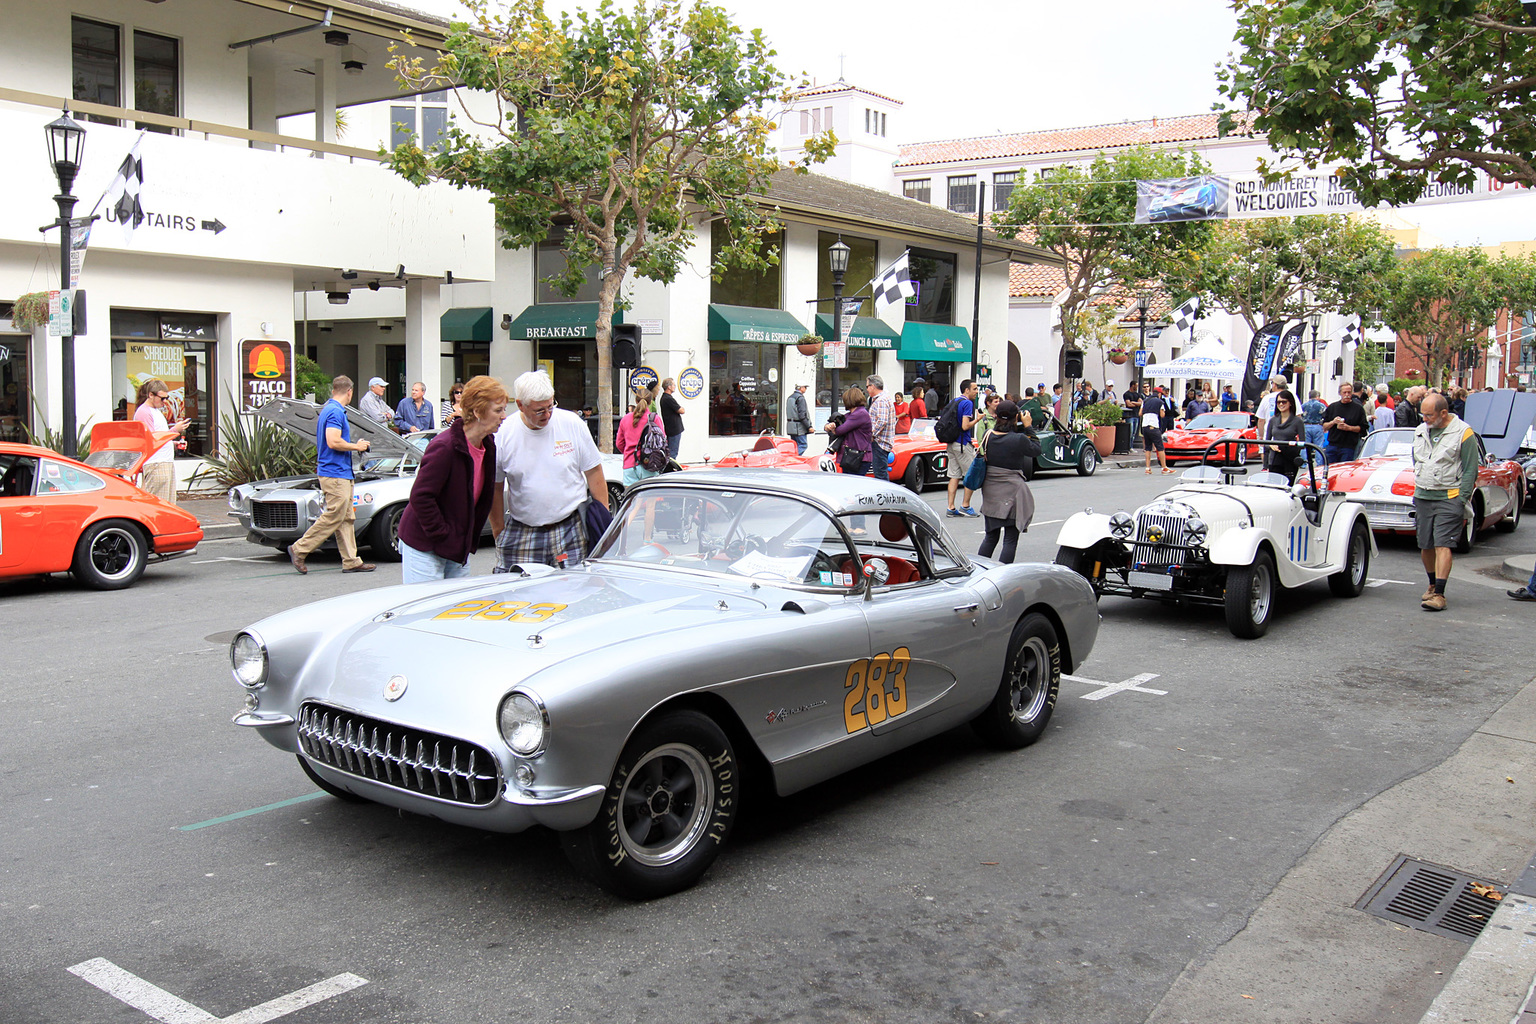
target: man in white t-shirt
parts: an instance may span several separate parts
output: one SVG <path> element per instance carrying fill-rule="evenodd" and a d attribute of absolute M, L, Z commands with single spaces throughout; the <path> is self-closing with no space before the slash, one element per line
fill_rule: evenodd
<path fill-rule="evenodd" d="M 138 405 L 133 419 L 144 424 L 151 433 L 171 431 L 184 435 L 190 423 L 189 419 L 182 419 L 169 424 L 164 411 L 170 393 L 167 384 L 157 378 L 142 383 L 136 397 Z M 140 487 L 170 504 L 176 504 L 174 464 L 174 442 L 166 442 L 146 460 L 142 470 Z"/>
<path fill-rule="evenodd" d="M 489 521 L 505 525 L 497 537 L 498 563 L 494 572 L 507 572 L 515 564 L 534 561 L 557 567 L 563 555 L 571 565 L 588 555 L 590 548 L 579 510 L 588 493 L 606 508 L 608 495 L 600 453 L 586 424 L 573 412 L 556 408 L 553 385 L 544 371 L 532 371 L 519 376 L 512 387 L 519 414 L 506 419 L 496 433 L 496 489 Z"/>

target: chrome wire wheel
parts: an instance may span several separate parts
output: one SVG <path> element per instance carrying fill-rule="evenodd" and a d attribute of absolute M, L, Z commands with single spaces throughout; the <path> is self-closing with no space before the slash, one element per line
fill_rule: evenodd
<path fill-rule="evenodd" d="M 704 756 L 691 746 L 674 743 L 657 747 L 641 757 L 626 779 L 619 798 L 619 838 L 623 850 L 638 863 L 653 867 L 671 864 L 687 855 L 703 837 L 715 799 L 714 777 Z"/>

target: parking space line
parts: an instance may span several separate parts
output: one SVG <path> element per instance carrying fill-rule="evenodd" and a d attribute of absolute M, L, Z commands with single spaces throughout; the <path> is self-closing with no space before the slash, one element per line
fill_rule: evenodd
<path fill-rule="evenodd" d="M 144 980 L 103 958 L 94 958 L 66 969 L 104 992 L 164 1024 L 264 1024 L 366 984 L 367 980 L 351 973 L 343 973 L 222 1019 Z"/>
<path fill-rule="evenodd" d="M 1139 684 L 1158 678 L 1158 674 L 1143 673 L 1117 683 L 1110 683 L 1078 676 L 1065 674 L 1060 678 L 1064 680 L 1099 687 L 1092 692 L 1080 695 L 1082 699 L 1097 701 L 1122 692 L 1131 691 L 1156 695 L 1167 695 L 1168 691 L 1145 687 Z"/>
<path fill-rule="evenodd" d="M 322 792 L 317 791 L 312 793 L 251 809 L 222 816 L 192 824 L 178 827 L 179 831 L 192 831 L 250 816 L 272 810 L 279 809 L 316 799 L 326 795 Z"/>
<path fill-rule="evenodd" d="M 188 564 L 208 564 L 220 562 L 263 562 L 268 561 L 271 556 L 223 556 L 210 559 L 194 560 Z"/>
<path fill-rule="evenodd" d="M 351 990 L 367 983 L 366 979 L 349 973 L 343 973 L 297 991 L 224 1018 L 221 1024 L 263 1024 L 313 1004 Z"/>

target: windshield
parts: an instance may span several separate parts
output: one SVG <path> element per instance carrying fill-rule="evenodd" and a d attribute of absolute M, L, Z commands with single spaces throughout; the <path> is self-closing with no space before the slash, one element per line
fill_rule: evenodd
<path fill-rule="evenodd" d="M 1414 431 L 1407 429 L 1385 429 L 1372 432 L 1366 439 L 1358 456 L 1362 459 L 1379 456 L 1396 457 L 1411 457 Z"/>
<path fill-rule="evenodd" d="M 1243 413 L 1205 413 L 1197 416 L 1187 424 L 1186 429 L 1246 429 L 1250 424 L 1249 414 Z"/>
<path fill-rule="evenodd" d="M 640 491 L 626 502 L 614 524 L 607 530 L 592 557 L 601 561 L 663 565 L 728 576 L 760 579 L 774 583 L 806 584 L 846 591 L 859 582 L 852 572 L 852 552 L 831 518 L 817 507 L 792 497 L 686 487 L 660 487 Z"/>

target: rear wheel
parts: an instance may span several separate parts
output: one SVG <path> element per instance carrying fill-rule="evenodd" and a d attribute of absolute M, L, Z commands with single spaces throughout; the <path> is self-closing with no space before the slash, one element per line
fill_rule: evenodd
<path fill-rule="evenodd" d="M 1077 473 L 1081 476 L 1087 477 L 1093 475 L 1099 463 L 1098 454 L 1092 443 L 1084 444 L 1079 454 L 1076 469 Z"/>
<path fill-rule="evenodd" d="M 399 548 L 399 524 L 406 506 L 402 503 L 383 509 L 376 513 L 369 525 L 369 542 L 375 560 L 397 562 L 401 560 Z"/>
<path fill-rule="evenodd" d="M 1094 561 L 1089 551 L 1067 547 L 1059 547 L 1055 559 L 1055 563 L 1071 570 L 1086 579 L 1093 588 L 1096 601 L 1100 595 L 1097 580 L 1092 576 Z"/>
<path fill-rule="evenodd" d="M 1261 637 L 1267 630 L 1272 614 L 1277 587 L 1277 580 L 1273 559 L 1267 551 L 1260 551 L 1251 565 L 1233 567 L 1228 570 L 1225 593 L 1225 610 L 1227 625 L 1235 637 L 1249 639 Z"/>
<path fill-rule="evenodd" d="M 911 458 L 903 477 L 903 484 L 910 490 L 916 493 L 921 493 L 926 487 L 928 483 L 928 474 L 923 456 L 914 454 Z"/>
<path fill-rule="evenodd" d="M 609 482 L 607 486 L 610 511 L 617 511 L 624 494 L 624 490 L 623 485 Z"/>
<path fill-rule="evenodd" d="M 1357 520 L 1351 530 L 1344 564 L 1340 571 L 1328 577 L 1330 589 L 1335 596 L 1347 598 L 1357 597 L 1363 592 L 1369 567 L 1370 549 L 1367 525 Z"/>
<path fill-rule="evenodd" d="M 1036 460 L 1032 457 L 1026 456 L 1024 458 L 1022 474 L 1026 481 L 1032 481 L 1036 475 L 1037 469 L 1037 465 Z"/>
<path fill-rule="evenodd" d="M 1057 700 L 1061 675 L 1061 647 L 1054 626 L 1045 616 L 1032 612 L 1018 622 L 1012 632 L 1002 678 L 994 699 L 972 723 L 973 729 L 987 742 L 1006 749 L 1018 749 L 1035 742 L 1045 730 Z"/>
<path fill-rule="evenodd" d="M 75 576 L 90 587 L 103 590 L 123 589 L 137 581 L 146 567 L 149 548 L 143 532 L 136 524 L 119 521 L 105 521 L 94 524 L 83 533 L 76 546 L 72 567 Z"/>
<path fill-rule="evenodd" d="M 1461 533 L 1453 550 L 1457 554 L 1465 555 L 1471 553 L 1475 545 L 1477 535 L 1481 528 L 1483 518 L 1480 505 L 1474 502 L 1471 516 L 1465 517 Z"/>
<path fill-rule="evenodd" d="M 1513 499 L 1510 510 L 1506 517 L 1496 524 L 1496 528 L 1504 532 L 1513 532 L 1517 529 L 1525 499 L 1523 494 L 1516 494 Z"/>

